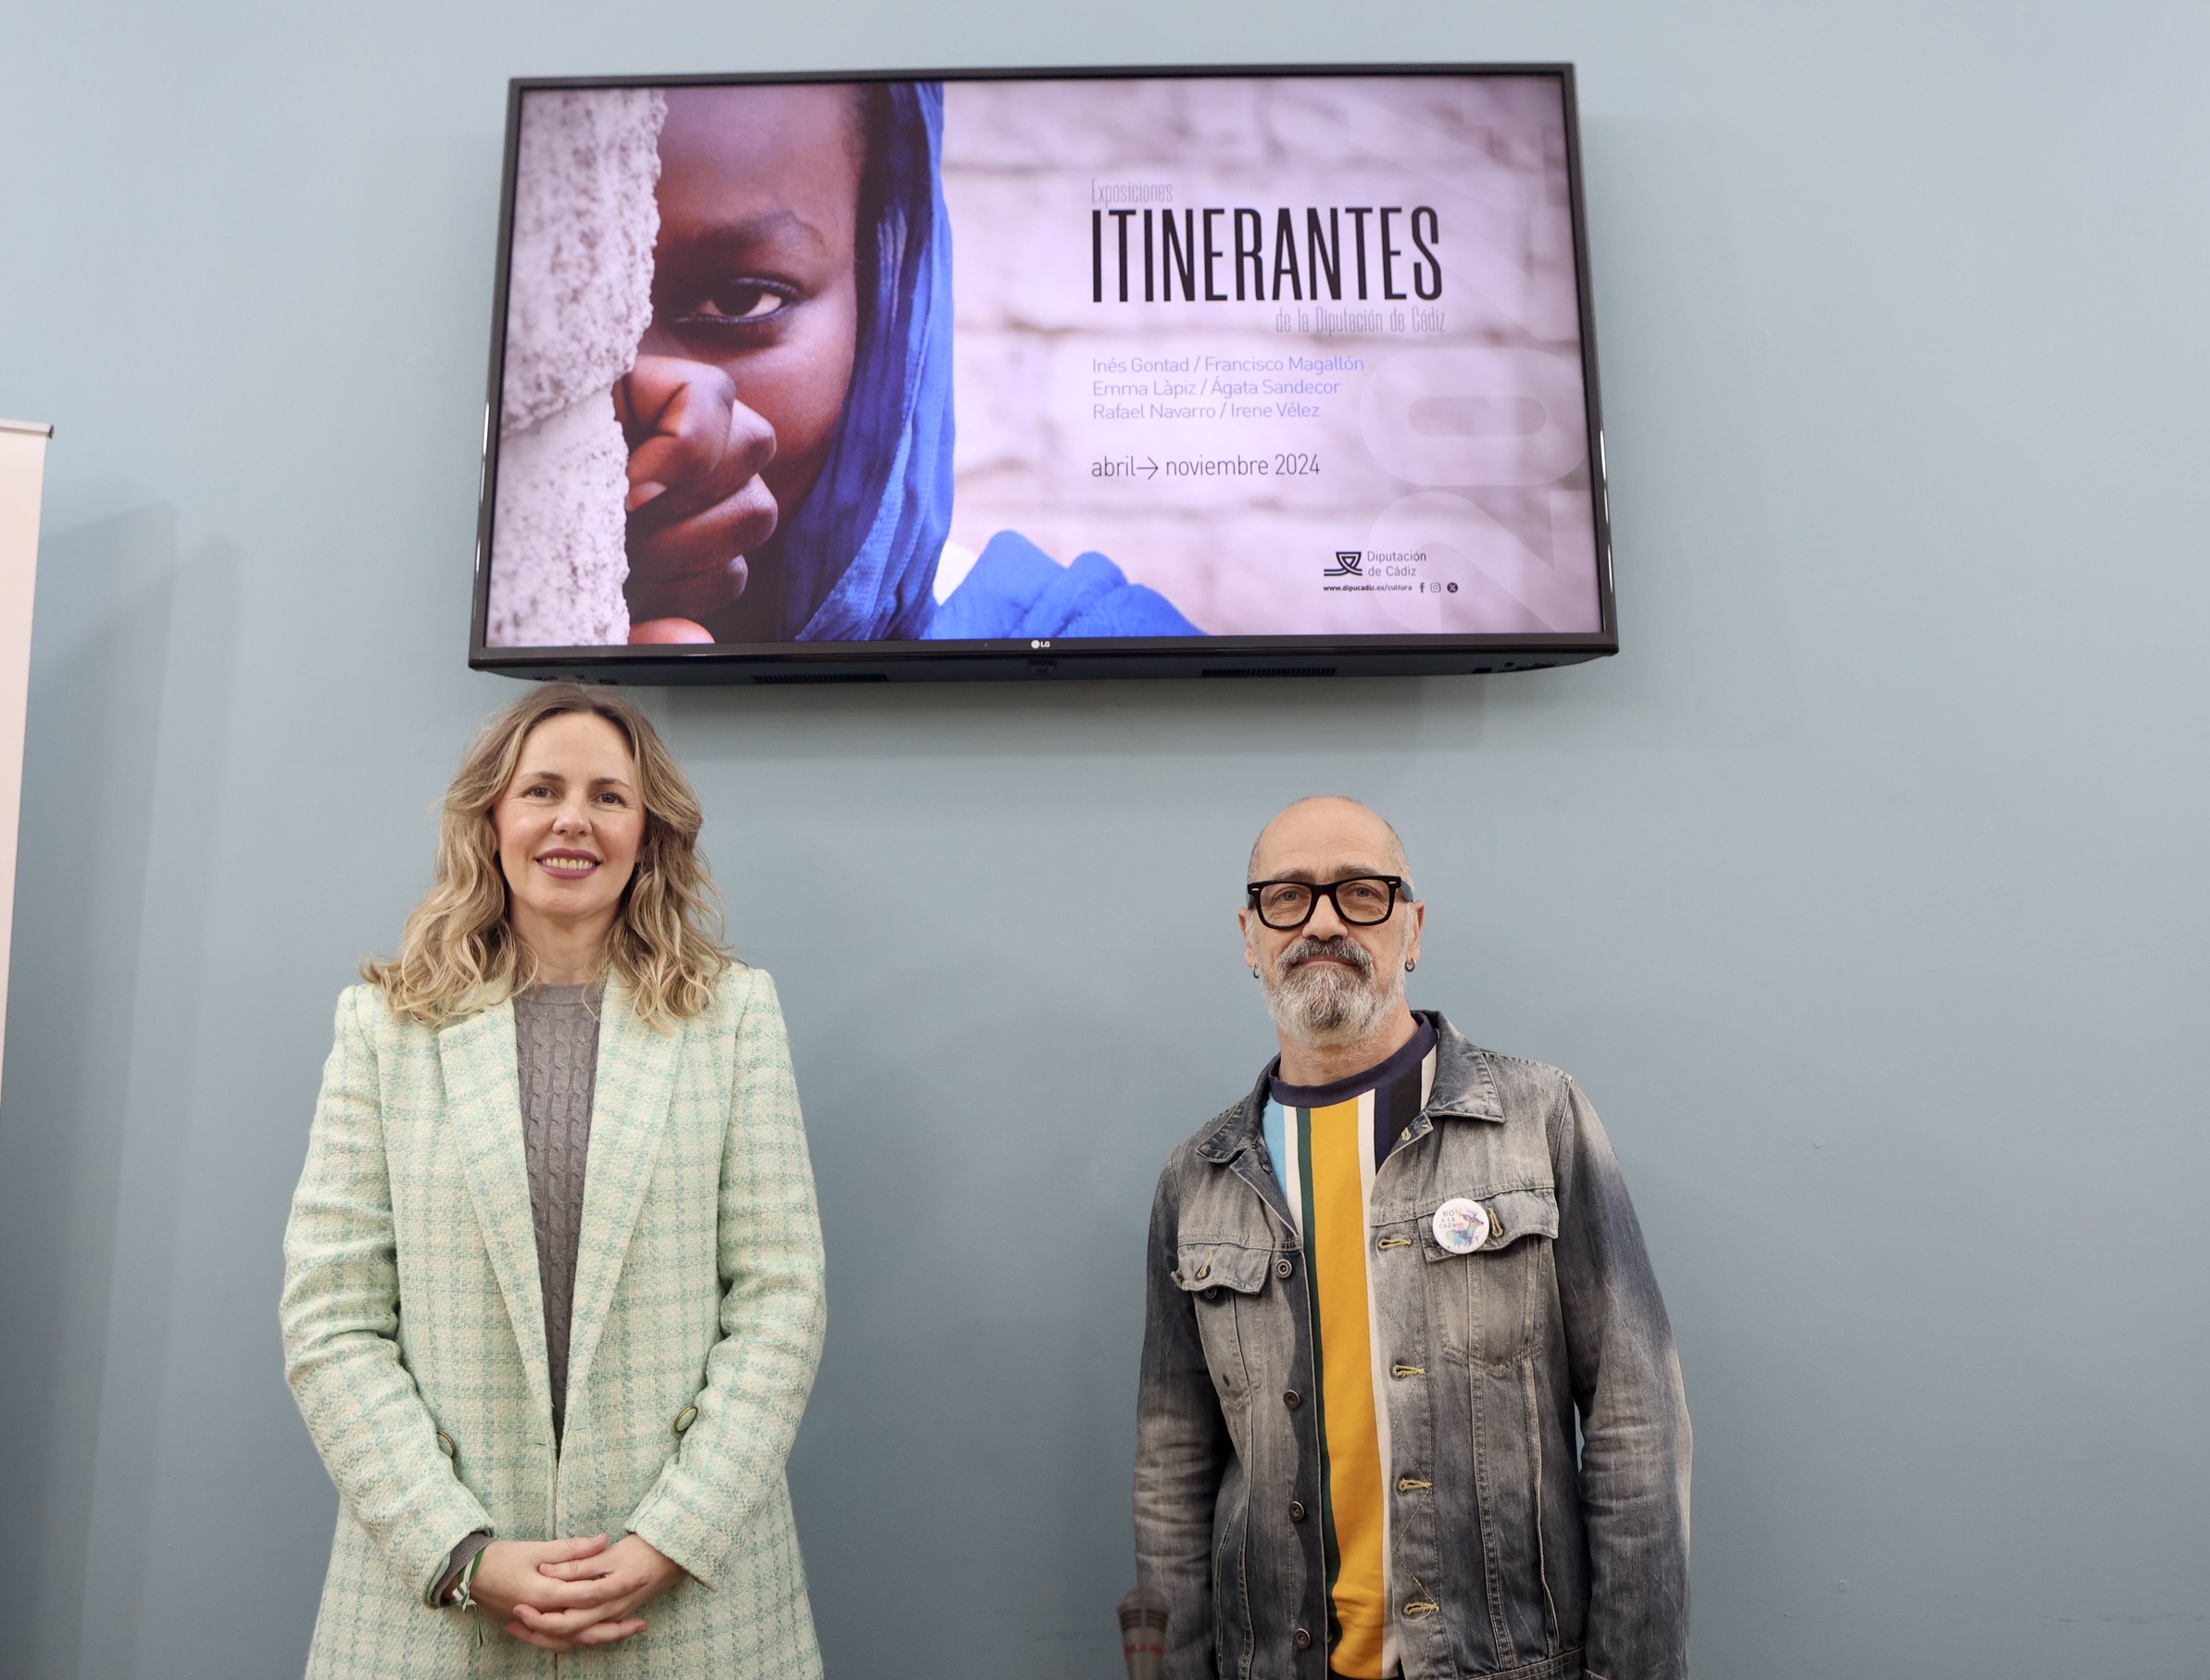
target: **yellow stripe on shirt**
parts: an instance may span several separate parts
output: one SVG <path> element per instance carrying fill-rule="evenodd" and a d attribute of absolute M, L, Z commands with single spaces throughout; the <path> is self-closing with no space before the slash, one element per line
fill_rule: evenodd
<path fill-rule="evenodd" d="M 1312 1227 L 1305 1233 L 1321 1332 L 1323 1423 L 1328 1461 L 1328 1505 L 1339 1561 L 1331 1592 L 1341 1635 L 1328 1660 L 1333 1670 L 1354 1680 L 1381 1680 L 1389 1620 L 1386 1576 L 1385 1500 L 1375 1386 L 1367 1271 L 1366 1190 L 1371 1172 L 1371 1092 L 1355 1100 L 1308 1110 L 1311 1168 L 1307 1189 Z"/>

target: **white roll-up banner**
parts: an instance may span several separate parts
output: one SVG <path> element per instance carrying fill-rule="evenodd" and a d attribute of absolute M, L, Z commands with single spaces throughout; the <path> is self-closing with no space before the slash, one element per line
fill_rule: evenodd
<path fill-rule="evenodd" d="M 12 922 L 43 471 L 51 426 L 0 420 L 0 1022 L 5 1021 Z"/>

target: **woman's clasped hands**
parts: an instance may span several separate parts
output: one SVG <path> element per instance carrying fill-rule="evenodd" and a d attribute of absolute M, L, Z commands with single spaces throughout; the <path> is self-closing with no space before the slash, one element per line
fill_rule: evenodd
<path fill-rule="evenodd" d="M 635 1611 L 685 1577 L 682 1568 L 633 1533 L 610 1546 L 605 1535 L 542 1542 L 493 1540 L 483 1550 L 470 1591 L 480 1610 L 502 1621 L 509 1636 L 539 1648 L 562 1652 L 619 1643 L 645 1630 L 647 1623 Z"/>

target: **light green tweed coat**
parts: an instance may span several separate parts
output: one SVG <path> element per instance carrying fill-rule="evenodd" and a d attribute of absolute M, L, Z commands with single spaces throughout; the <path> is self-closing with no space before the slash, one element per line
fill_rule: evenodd
<path fill-rule="evenodd" d="M 715 1009 L 664 1034 L 637 1020 L 617 981 L 605 996 L 575 1286 L 564 1445 L 556 1455 L 511 1008 L 503 1004 L 434 1032 L 395 1015 L 368 985 L 345 992 L 286 1235 L 283 1324 L 288 1379 L 343 1502 L 307 1672 L 311 1680 L 404 1680 L 585 1673 L 609 1680 L 804 1679 L 822 1672 L 785 1481 L 785 1462 L 815 1373 L 823 1333 L 822 1254 L 812 1180 L 778 998 L 764 972 L 739 968 L 724 977 Z M 647 1631 L 610 1649 L 559 1656 L 511 1639 L 480 1616 L 427 1602 L 453 1546 L 479 1527 L 511 1539 L 635 1532 L 695 1576 L 645 1607 Z"/>

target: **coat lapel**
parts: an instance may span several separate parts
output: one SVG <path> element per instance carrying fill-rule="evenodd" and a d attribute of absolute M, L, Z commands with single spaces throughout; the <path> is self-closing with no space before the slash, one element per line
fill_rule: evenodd
<path fill-rule="evenodd" d="M 671 1107 L 684 1029 L 660 1033 L 637 1018 L 625 988 L 616 977 L 609 981 L 602 1014 L 571 1330 L 569 1380 L 571 1397 L 580 1392 L 592 1372 L 596 1348 L 652 1174 Z"/>
<path fill-rule="evenodd" d="M 467 1184 L 537 1407 L 549 1423 L 550 1400 L 543 1307 L 521 1104 L 512 1009 L 503 1003 L 441 1028 L 437 1037 L 449 1122 L 454 1130 Z"/>

